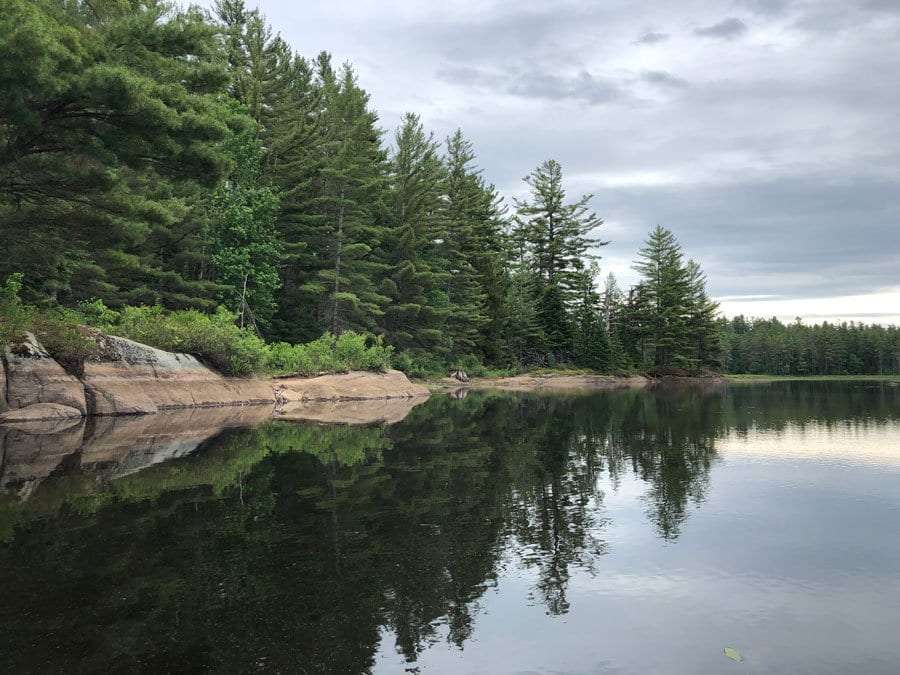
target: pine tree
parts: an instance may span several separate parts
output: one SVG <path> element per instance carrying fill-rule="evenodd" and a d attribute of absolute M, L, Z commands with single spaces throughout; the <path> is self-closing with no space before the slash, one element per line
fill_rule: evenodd
<path fill-rule="evenodd" d="M 348 65 L 335 74 L 326 53 L 317 58 L 315 83 L 307 81 L 308 65 L 296 60 L 292 69 L 298 79 L 289 89 L 286 100 L 298 103 L 294 116 L 274 122 L 273 151 L 278 153 L 274 172 L 285 193 L 279 224 L 286 251 L 282 272 L 285 288 L 280 299 L 280 309 L 274 323 L 276 333 L 281 339 L 310 340 L 327 330 L 339 333 L 346 329 L 373 330 L 389 299 L 378 290 L 378 282 L 385 275 L 383 205 L 386 182 L 386 158 L 375 113 L 368 108 L 368 94 L 358 86 L 355 75 Z"/>
<path fill-rule="evenodd" d="M 569 295 L 576 284 L 585 260 L 598 258 L 596 254 L 589 253 L 590 248 L 605 245 L 601 240 L 589 237 L 591 232 L 602 225 L 603 221 L 591 212 L 588 205 L 593 195 L 584 195 L 573 204 L 565 204 L 566 194 L 562 184 L 562 168 L 555 160 L 547 160 L 523 179 L 532 191 L 530 200 L 516 200 L 517 214 L 515 220 L 514 238 L 519 244 L 525 258 L 524 262 L 548 285 L 558 284 L 564 295 Z"/>
<path fill-rule="evenodd" d="M 395 137 L 396 150 L 391 163 L 390 215 L 391 229 L 389 250 L 392 269 L 383 282 L 383 291 L 391 300 L 385 311 L 383 326 L 388 342 L 399 349 L 426 350 L 445 354 L 452 346 L 445 332 L 446 322 L 451 313 L 450 300 L 447 289 L 450 274 L 440 255 L 447 229 L 447 216 L 444 192 L 446 170 L 439 154 L 438 144 L 432 136 L 426 134 L 418 116 L 407 114 Z"/>
<path fill-rule="evenodd" d="M 453 351 L 458 354 L 468 351 L 476 353 L 487 361 L 499 363 L 511 356 L 506 350 L 508 328 L 511 317 L 506 301 L 509 286 L 508 253 L 505 234 L 505 208 L 494 186 L 485 183 L 480 170 L 474 166 L 475 156 L 472 146 L 459 129 L 447 139 L 445 162 L 447 168 L 446 191 L 447 228 L 445 253 L 447 260 L 451 261 L 448 289 L 451 311 L 447 324 L 447 331 L 453 343 Z"/>
<path fill-rule="evenodd" d="M 199 279 L 199 256 L 184 257 L 183 253 L 202 240 L 190 209 L 203 200 L 198 194 L 213 187 L 227 168 L 227 158 L 218 146 L 228 127 L 239 128 L 242 123 L 222 97 L 228 78 L 219 58 L 214 28 L 195 9 L 177 13 L 161 2 L 136 3 L 124 9 L 122 3 L 106 0 L 90 3 L 47 0 L 9 0 L 0 16 L 0 35 L 4 35 L 0 74 L 0 118 L 4 119 L 0 157 L 0 235 L 7 249 L 0 264 L 0 277 L 14 271 L 26 271 L 26 299 L 46 298 L 68 303 L 99 296 L 110 304 L 162 301 L 169 305 L 209 308 L 218 289 Z"/>
<path fill-rule="evenodd" d="M 595 262 L 589 268 L 583 271 L 577 287 L 576 305 L 574 311 L 575 326 L 574 347 L 575 364 L 601 371 L 607 371 L 610 367 L 610 347 L 606 328 L 601 311 L 601 301 L 595 287 L 595 278 L 600 269 Z"/>
<path fill-rule="evenodd" d="M 641 291 L 642 301 L 650 305 L 652 310 L 646 330 L 649 343 L 644 345 L 652 351 L 651 363 L 655 368 L 684 367 L 692 366 L 687 331 L 687 321 L 691 303 L 691 286 L 689 273 L 684 263 L 680 246 L 672 233 L 658 225 L 651 233 L 644 246 L 639 252 L 639 260 L 635 262 L 634 269 L 642 275 Z"/>
<path fill-rule="evenodd" d="M 336 89 L 331 95 L 326 123 L 325 160 L 322 170 L 324 192 L 323 199 L 330 236 L 318 253 L 328 262 L 318 272 L 318 289 L 325 324 L 335 335 L 347 329 L 372 330 L 389 299 L 377 290 L 377 282 L 385 269 L 380 252 L 384 232 L 379 220 L 381 202 L 385 186 L 385 153 L 381 146 L 381 131 L 376 127 L 377 115 L 368 109 L 368 95 L 358 86 L 354 72 L 348 64 L 341 69 Z"/>
<path fill-rule="evenodd" d="M 572 344 L 572 328 L 568 312 L 586 260 L 599 257 L 588 252 L 591 246 L 598 247 L 607 243 L 588 236 L 590 232 L 602 225 L 602 221 L 587 207 L 592 195 L 585 195 L 572 204 L 566 204 L 566 194 L 562 185 L 562 169 L 556 161 L 550 160 L 543 163 L 524 179 L 532 191 L 530 200 L 515 200 L 517 212 L 513 234 L 514 245 L 520 252 L 520 264 L 532 272 L 537 283 L 535 299 L 538 319 L 545 339 L 545 345 L 555 361 L 568 358 Z"/>
<path fill-rule="evenodd" d="M 534 300 L 537 293 L 536 287 L 538 283 L 531 273 L 523 269 L 517 269 L 511 274 L 504 305 L 508 309 L 510 320 L 504 331 L 504 350 L 514 362 L 520 365 L 528 365 L 542 363 L 546 351 L 545 338 L 538 318 L 536 304 Z"/>
<path fill-rule="evenodd" d="M 716 320 L 719 306 L 708 297 L 706 289 L 706 277 L 699 265 L 693 260 L 688 260 L 687 267 L 689 291 L 689 307 L 686 328 L 691 349 L 691 359 L 698 368 L 721 368 L 722 349 L 719 327 Z"/>
<path fill-rule="evenodd" d="M 290 48 L 280 36 L 274 33 L 258 10 L 246 10 L 244 0 L 218 0 L 215 5 L 216 15 L 223 25 L 223 47 L 230 71 L 232 96 L 244 105 L 257 124 L 257 130 L 261 137 L 266 136 L 274 122 L 276 103 L 288 81 L 292 59 Z"/>
<path fill-rule="evenodd" d="M 335 77 L 328 54 L 322 53 L 314 64 L 300 57 L 294 57 L 287 81 L 275 106 L 267 163 L 268 173 L 281 193 L 281 204 L 276 223 L 283 243 L 283 254 L 280 262 L 281 290 L 278 299 L 278 311 L 272 322 L 272 335 L 280 339 L 290 341 L 312 340 L 318 337 L 324 329 L 319 310 L 319 288 L 313 281 L 321 264 L 319 249 L 327 236 L 327 214 L 324 207 L 323 197 L 326 187 L 321 176 L 325 158 L 327 100 L 333 100 L 335 93 Z"/>

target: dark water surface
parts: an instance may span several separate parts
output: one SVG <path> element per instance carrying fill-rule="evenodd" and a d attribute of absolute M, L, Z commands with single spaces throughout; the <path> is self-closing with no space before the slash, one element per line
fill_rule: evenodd
<path fill-rule="evenodd" d="M 462 399 L 437 395 L 394 425 L 340 426 L 277 421 L 240 429 L 241 419 L 211 422 L 200 414 L 41 434 L 7 431 L 0 478 L 0 671 L 7 673 L 149 672 L 404 673 L 900 673 L 900 388 L 886 383 L 778 383 L 780 384 L 549 396 L 473 393 Z M 724 647 L 740 650 L 742 663 L 725 658 Z"/>

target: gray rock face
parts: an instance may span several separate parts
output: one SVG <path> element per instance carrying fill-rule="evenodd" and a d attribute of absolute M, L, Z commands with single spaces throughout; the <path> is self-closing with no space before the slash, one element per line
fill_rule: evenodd
<path fill-rule="evenodd" d="M 91 404 L 91 414 L 102 415 L 145 414 L 172 409 L 272 403 L 274 399 L 272 387 L 267 381 L 255 379 L 227 378 L 209 368 L 192 355 L 167 352 L 119 337 L 105 335 L 102 347 L 104 358 L 98 361 L 87 361 L 84 365 L 82 380 Z"/>
<path fill-rule="evenodd" d="M 76 409 L 82 416 L 87 413 L 84 387 L 78 379 L 67 373 L 46 351 L 30 332 L 23 343 L 7 348 L 4 355 L 6 404 L 8 409 L 14 410 L 40 403 L 53 403 Z"/>
<path fill-rule="evenodd" d="M 79 419 L 83 416 L 81 411 L 75 408 L 57 403 L 36 403 L 25 407 L 7 411 L 0 415 L 0 422 L 8 423 L 19 422 L 26 422 L 50 420 Z"/>

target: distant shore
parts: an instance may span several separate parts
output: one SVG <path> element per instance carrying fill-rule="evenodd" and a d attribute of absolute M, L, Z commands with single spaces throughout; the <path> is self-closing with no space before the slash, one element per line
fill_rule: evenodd
<path fill-rule="evenodd" d="M 425 381 L 426 386 L 437 392 L 465 389 L 492 389 L 508 391 L 545 391 L 550 392 L 590 390 L 636 389 L 665 383 L 678 384 L 722 384 L 726 381 L 720 376 L 694 377 L 664 377 L 658 378 L 641 375 L 622 376 L 587 372 L 547 372 L 540 371 L 511 376 L 489 377 L 473 377 L 466 381 L 460 381 L 451 377 Z"/>
<path fill-rule="evenodd" d="M 808 375 L 804 376 L 798 375 L 739 374 L 725 374 L 721 376 L 729 383 L 738 384 L 745 384 L 790 381 L 863 381 L 900 383 L 900 375 Z"/>

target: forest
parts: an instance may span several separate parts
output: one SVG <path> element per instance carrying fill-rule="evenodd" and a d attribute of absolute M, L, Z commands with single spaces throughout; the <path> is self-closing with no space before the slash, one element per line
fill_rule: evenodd
<path fill-rule="evenodd" d="M 439 140 L 412 111 L 392 133 L 385 133 L 351 64 L 336 65 L 329 53 L 301 56 L 244 0 L 219 0 L 211 11 L 149 0 L 11 0 L 0 19 L 3 50 L 0 74 L 0 230 L 6 254 L 0 260 L 1 341 L 30 328 L 60 353 L 85 350 L 73 326 L 88 324 L 165 348 L 205 353 L 234 374 L 314 369 L 310 355 L 349 344 L 360 362 L 383 368 L 388 363 L 413 375 L 435 375 L 457 365 L 473 371 L 571 365 L 607 372 L 646 372 L 897 373 L 900 338 L 896 329 L 860 326 L 784 326 L 776 321 L 721 320 L 699 263 L 688 258 L 673 233 L 660 225 L 651 230 L 633 265 L 642 281 L 623 290 L 611 274 L 600 280 L 603 221 L 591 208 L 591 195 L 568 196 L 561 164 L 548 158 L 524 177 L 527 197 L 507 202 L 483 174 L 473 145 L 460 129 Z"/>

